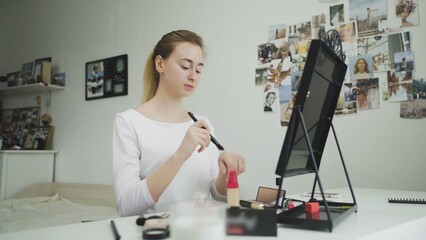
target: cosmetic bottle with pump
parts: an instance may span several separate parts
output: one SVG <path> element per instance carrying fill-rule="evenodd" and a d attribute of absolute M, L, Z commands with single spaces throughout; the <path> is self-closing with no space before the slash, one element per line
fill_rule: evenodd
<path fill-rule="evenodd" d="M 227 192 L 227 199 L 228 207 L 230 208 L 235 207 L 239 207 L 239 186 L 238 181 L 237 174 L 235 170 L 231 170 L 229 173 L 228 179 Z"/>

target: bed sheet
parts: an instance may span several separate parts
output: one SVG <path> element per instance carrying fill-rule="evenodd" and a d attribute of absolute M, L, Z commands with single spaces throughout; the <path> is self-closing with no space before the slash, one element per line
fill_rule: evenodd
<path fill-rule="evenodd" d="M 58 194 L 48 197 L 19 198 L 0 201 L 0 233 L 6 232 L 26 230 L 30 229 L 55 226 L 69 224 L 79 223 L 87 221 L 92 221 L 109 219 L 119 217 L 117 210 L 113 207 L 101 206 L 91 206 L 74 203 Z"/>

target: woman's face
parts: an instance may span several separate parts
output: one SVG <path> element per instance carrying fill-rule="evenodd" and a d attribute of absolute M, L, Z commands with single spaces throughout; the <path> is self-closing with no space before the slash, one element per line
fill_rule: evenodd
<path fill-rule="evenodd" d="M 204 58 L 202 49 L 198 46 L 187 42 L 177 43 L 171 55 L 166 59 L 161 58 L 161 56 L 157 56 L 155 61 L 157 70 L 160 75 L 159 89 L 165 90 L 169 96 L 180 97 L 186 97 L 193 93 L 198 86 L 204 64 Z"/>
<path fill-rule="evenodd" d="M 358 71 L 360 72 L 364 72 L 365 70 L 365 66 L 366 64 L 364 60 L 359 60 L 357 64 Z"/>
<path fill-rule="evenodd" d="M 400 14 L 400 18 L 403 20 L 406 20 L 410 14 L 410 13 L 407 7 L 403 9 L 405 10 Z"/>
<path fill-rule="evenodd" d="M 276 96 L 273 94 L 269 94 L 266 100 L 269 105 L 272 105 L 274 103 Z"/>
<path fill-rule="evenodd" d="M 351 23 L 349 24 L 344 25 L 346 26 L 341 27 L 339 33 L 343 42 L 350 41 L 352 38 L 354 34 L 353 28 L 353 24 Z"/>

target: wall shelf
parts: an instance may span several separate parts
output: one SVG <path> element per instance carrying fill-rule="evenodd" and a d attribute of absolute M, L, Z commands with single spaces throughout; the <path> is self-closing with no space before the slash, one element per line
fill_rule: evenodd
<path fill-rule="evenodd" d="M 35 83 L 33 84 L 29 84 L 17 86 L 12 87 L 0 88 L 0 96 L 6 96 L 20 94 L 24 94 L 42 92 L 48 92 L 61 90 L 65 90 L 65 87 L 54 85 L 46 85 L 42 83 Z"/>

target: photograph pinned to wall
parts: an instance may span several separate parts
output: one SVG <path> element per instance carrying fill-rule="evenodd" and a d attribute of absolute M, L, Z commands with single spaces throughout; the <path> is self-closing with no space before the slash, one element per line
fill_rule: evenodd
<path fill-rule="evenodd" d="M 127 95 L 128 93 L 128 54 L 117 56 L 100 60 L 88 62 L 86 64 L 86 73 L 85 77 L 86 87 L 86 100 L 90 100 L 97 99 L 120 96 Z"/>
<path fill-rule="evenodd" d="M 34 61 L 32 62 L 30 62 L 23 64 L 21 74 L 22 79 L 24 84 L 25 84 L 27 80 L 31 78 L 33 74 L 32 75 L 34 66 Z"/>
<path fill-rule="evenodd" d="M 52 82 L 53 85 L 61 86 L 65 86 L 66 84 L 66 76 L 65 72 L 61 72 L 63 73 L 57 73 L 53 75 Z"/>
<path fill-rule="evenodd" d="M 397 72 L 406 71 L 413 71 L 414 69 L 414 55 L 412 51 L 406 51 L 404 52 L 395 52 L 394 55 L 394 63 L 395 69 Z"/>
<path fill-rule="evenodd" d="M 282 72 L 288 69 L 291 62 L 288 57 L 287 45 L 285 39 L 279 39 L 281 40 L 276 40 L 270 43 L 264 44 L 258 46 L 258 62 L 260 66 L 256 70 L 256 85 L 263 85 L 269 83 L 274 83 L 279 86 L 280 79 Z M 265 62 L 265 58 L 263 56 L 267 57 L 267 62 Z"/>
<path fill-rule="evenodd" d="M 384 71 L 380 72 L 374 72 L 374 77 L 379 79 L 379 84 L 380 96 L 381 102 L 384 102 L 389 101 L 388 86 L 388 78 L 387 71 Z"/>
<path fill-rule="evenodd" d="M 274 48 L 273 44 L 269 43 L 265 43 L 258 45 L 258 65 L 262 65 L 271 62 L 272 58 L 272 53 L 274 49 L 272 48 Z"/>
<path fill-rule="evenodd" d="M 263 111 L 266 112 L 276 112 L 277 110 L 277 106 L 279 101 L 278 98 L 278 92 L 277 88 L 271 87 L 271 85 L 266 85 L 264 91 L 263 95 L 264 95 Z"/>
<path fill-rule="evenodd" d="M 389 61 L 389 51 L 388 38 L 389 37 L 385 36 L 378 35 L 373 37 L 357 38 L 357 46 L 358 50 L 357 51 L 359 55 L 364 55 L 368 54 L 372 55 L 372 71 L 385 71 L 390 70 L 392 65 Z"/>
<path fill-rule="evenodd" d="M 355 20 L 358 30 L 358 37 L 364 37 L 369 36 L 376 35 L 381 33 L 379 29 L 379 21 L 388 19 L 387 13 L 388 5 L 387 0 L 377 0 L 373 1 L 369 0 L 349 0 L 349 20 Z"/>
<path fill-rule="evenodd" d="M 350 22 L 340 23 L 335 23 L 334 28 L 339 34 L 342 45 L 343 53 L 346 55 L 357 55 L 357 33 L 356 22 L 354 21 L 348 21 Z"/>
<path fill-rule="evenodd" d="M 278 66 L 280 62 L 280 60 L 276 59 L 267 64 L 266 73 L 267 86 L 269 84 L 275 87 L 277 87 L 280 80 L 280 71 Z"/>
<path fill-rule="evenodd" d="M 336 109 L 335 114 L 339 115 L 344 114 L 350 114 L 357 113 L 356 102 L 356 83 L 352 82 L 348 82 L 344 84 L 342 88 L 342 94 L 341 98 L 339 97 L 338 105 L 337 105 Z M 343 99 L 343 104 L 342 102 Z"/>
<path fill-rule="evenodd" d="M 372 70 L 372 56 L 369 54 L 365 54 L 367 55 L 350 56 L 349 59 L 348 71 L 350 71 L 351 75 L 350 77 L 352 81 L 354 81 L 358 79 L 368 79 L 373 77 Z"/>
<path fill-rule="evenodd" d="M 311 38 L 314 39 L 321 39 L 325 34 L 326 23 L 327 23 L 325 14 L 318 14 L 320 15 L 316 15 L 312 16 L 311 24 L 312 22 L 311 31 Z"/>
<path fill-rule="evenodd" d="M 284 24 L 278 24 L 269 26 L 268 29 L 268 42 L 269 42 L 280 39 L 286 39 L 287 37 L 287 24 L 283 23 Z"/>
<path fill-rule="evenodd" d="M 285 58 L 289 57 L 288 50 L 289 45 L 287 41 L 284 39 L 279 39 L 270 42 L 271 54 L 271 61 L 277 60 L 281 60 Z"/>
<path fill-rule="evenodd" d="M 341 23 L 345 22 L 344 8 L 344 4 L 340 4 L 336 5 L 330 6 L 329 10 L 330 16 L 330 25 L 333 26 L 337 23 Z"/>
<path fill-rule="evenodd" d="M 296 70 L 292 71 L 290 76 L 291 80 L 289 81 L 284 81 L 285 85 L 280 86 L 279 91 L 279 97 L 281 114 L 280 117 L 281 126 L 288 126 L 292 112 L 292 107 L 293 109 L 295 99 L 297 94 L 298 88 L 300 84 L 303 71 L 300 71 L 296 69 Z"/>
<path fill-rule="evenodd" d="M 280 101 L 280 105 L 281 115 L 280 120 L 281 126 L 288 126 L 291 116 L 294 105 L 296 98 L 296 93 L 290 91 L 289 94 L 285 94 L 285 97 L 288 98 L 284 100 L 286 101 L 281 101 L 281 98 L 284 93 L 288 93 L 289 92 L 286 92 L 280 91 L 280 96 L 279 94 Z"/>
<path fill-rule="evenodd" d="M 42 127 L 31 127 L 28 131 L 25 137 L 25 140 L 23 146 L 24 149 L 42 150 L 46 150 L 49 148 L 51 141 L 53 131 L 53 127 L 51 126 L 46 126 Z"/>
<path fill-rule="evenodd" d="M 422 78 L 418 79 L 413 79 L 413 99 L 425 99 L 426 101 L 426 80 L 425 80 Z"/>
<path fill-rule="evenodd" d="M 52 58 L 51 57 L 48 57 L 44 58 L 36 59 L 34 62 L 34 69 L 31 78 L 27 79 L 27 84 L 32 83 L 41 82 L 42 80 L 42 68 L 43 62 L 52 62 Z"/>
<path fill-rule="evenodd" d="M 403 28 L 415 26 L 419 25 L 419 14 L 417 6 L 418 6 L 418 0 L 395 0 L 394 10 L 395 16 L 398 20 L 399 24 L 398 26 Z"/>
<path fill-rule="evenodd" d="M 396 52 L 400 52 L 411 51 L 411 33 L 407 31 L 408 32 L 397 33 L 388 35 L 389 55 L 389 59 L 390 69 L 395 69 L 396 67 L 394 64 L 395 60 L 394 59 L 394 55 Z"/>
<path fill-rule="evenodd" d="M 400 27 L 400 23 L 401 21 L 399 19 L 390 17 L 390 19 L 383 20 L 379 20 L 378 27 L 380 34 L 385 34 L 383 35 L 397 33 L 403 32 L 403 28 Z"/>
<path fill-rule="evenodd" d="M 256 68 L 255 73 L 255 85 L 258 86 L 263 86 L 267 84 L 268 80 L 267 81 L 268 75 L 268 70 L 266 66 L 264 66 Z"/>
<path fill-rule="evenodd" d="M 426 118 L 426 99 L 418 99 L 420 100 L 407 101 L 401 102 L 400 105 L 400 116 L 401 118 L 412 119 L 421 119 Z"/>
<path fill-rule="evenodd" d="M 357 79 L 356 82 L 356 87 L 354 90 L 356 97 L 357 106 L 357 110 L 366 110 L 379 109 L 380 107 L 380 100 L 379 83 L 379 79 L 377 78 L 371 78 L 369 79 Z"/>
<path fill-rule="evenodd" d="M 289 39 L 288 37 L 289 51 L 290 51 L 293 63 L 299 63 L 300 69 L 304 69 L 304 63 L 306 62 L 307 54 L 309 50 L 309 46 L 312 38 L 312 30 L 310 21 L 305 21 L 307 22 L 302 22 L 289 25 Z"/>
<path fill-rule="evenodd" d="M 413 87 L 412 72 L 399 72 L 392 70 L 387 72 L 388 74 L 387 80 L 388 82 L 388 89 L 389 101 L 402 101 L 413 100 Z"/>
<path fill-rule="evenodd" d="M 286 85 L 291 84 L 291 73 L 293 64 L 292 64 L 288 51 L 284 50 L 283 49 L 282 54 L 280 59 L 273 60 L 269 65 L 267 70 L 267 77 L 268 83 L 274 84 L 274 87 L 278 88 L 283 85 Z"/>

